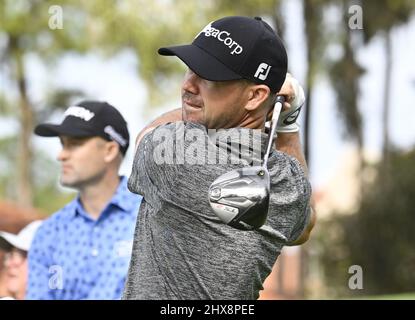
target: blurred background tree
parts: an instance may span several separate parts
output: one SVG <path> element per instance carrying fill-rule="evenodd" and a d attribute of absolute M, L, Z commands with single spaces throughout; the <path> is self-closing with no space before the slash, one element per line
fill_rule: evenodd
<path fill-rule="evenodd" d="M 393 98 L 390 94 L 393 63 L 391 29 L 408 22 L 415 10 L 415 1 L 386 1 L 359 1 L 363 11 L 363 28 L 360 33 L 346 28 L 341 30 L 338 39 L 342 39 L 343 55 L 338 61 L 333 63 L 330 69 L 330 78 L 337 97 L 337 104 L 346 129 L 345 134 L 357 142 L 359 152 L 360 168 L 358 176 L 360 192 L 358 209 L 350 215 L 333 214 L 331 219 L 324 221 L 320 227 L 321 232 L 316 240 L 323 254 L 321 258 L 325 271 L 326 280 L 330 285 L 332 295 L 339 296 L 386 294 L 412 291 L 415 287 L 415 277 L 412 271 L 415 266 L 414 251 L 410 249 L 415 239 L 411 235 L 415 217 L 413 213 L 414 199 L 413 190 L 415 175 L 410 163 L 414 161 L 415 149 L 409 152 L 394 150 L 389 137 L 389 126 L 390 104 Z M 356 60 L 355 53 L 359 47 L 370 44 L 375 35 L 383 36 L 385 49 L 382 119 L 383 144 L 381 162 L 367 169 L 362 156 L 363 146 L 362 121 L 359 105 L 359 79 L 364 73 L 364 69 Z M 359 265 L 363 267 L 364 283 L 364 290 L 351 291 L 347 285 L 350 274 L 346 272 L 351 265 Z M 369 170 L 376 175 L 376 180 L 367 182 L 363 181 L 364 173 Z M 343 7 L 342 12 L 347 12 L 346 8 L 357 2 L 344 0 L 340 2 Z"/>
<path fill-rule="evenodd" d="M 55 107 L 63 107 L 67 101 L 50 101 L 44 104 L 32 102 L 29 96 L 29 89 L 27 70 L 27 59 L 29 55 L 35 56 L 45 63 L 51 64 L 66 51 L 71 50 L 85 51 L 89 46 L 88 36 L 80 30 L 81 25 L 76 21 L 69 20 L 67 28 L 55 30 L 49 27 L 50 12 L 49 8 L 55 5 L 55 1 L 38 1 L 6 0 L 1 3 L 2 17 L 0 21 L 1 39 L 1 45 L 0 57 L 4 72 L 8 74 L 9 78 L 17 92 L 16 96 L 9 95 L 7 100 L 4 91 L 2 102 L 2 113 L 11 118 L 17 119 L 19 129 L 16 137 L 10 137 L 3 141 L 3 145 L 8 143 L 18 147 L 9 149 L 8 153 L 16 166 L 8 171 L 14 173 L 8 178 L 9 197 L 13 198 L 23 206 L 33 206 L 34 195 L 33 158 L 34 151 L 31 143 L 34 125 L 39 120 L 43 108 L 49 107 L 48 113 Z M 74 13 L 82 11 L 73 6 Z M 73 1 L 67 2 L 74 5 Z"/>
<path fill-rule="evenodd" d="M 342 215 L 322 223 L 321 229 L 326 231 L 320 233 L 317 241 L 322 249 L 322 263 L 325 273 L 326 281 L 331 289 L 331 294 L 338 296 L 388 294 L 413 291 L 415 287 L 415 252 L 413 248 L 415 241 L 415 234 L 412 229 L 415 224 L 414 208 L 415 204 L 415 149 L 404 152 L 396 150 L 391 152 L 389 165 L 385 167 L 382 163 L 374 166 L 376 177 L 374 181 L 365 185 L 361 205 L 358 211 L 351 215 Z M 350 275 L 347 271 L 350 265 L 360 265 L 363 270 L 363 290 L 350 290 L 347 285 Z"/>
<path fill-rule="evenodd" d="M 391 95 L 390 97 L 391 78 L 393 67 L 393 56 L 392 58 L 393 41 L 391 34 L 393 28 L 408 22 L 415 9 L 415 1 L 411 0 L 398 0 L 396 1 L 384 0 L 378 1 L 362 1 L 362 8 L 365 13 L 363 22 L 365 27 L 363 30 L 364 39 L 367 44 L 376 34 L 381 34 L 384 39 L 385 57 L 385 72 L 384 70 L 385 79 L 383 93 L 383 110 L 382 114 L 383 136 L 383 145 L 382 152 L 383 161 L 387 164 L 389 159 L 389 152 L 391 148 L 390 136 L 388 126 L 389 122 Z M 384 10 L 379 10 L 379 8 L 384 8 Z"/>

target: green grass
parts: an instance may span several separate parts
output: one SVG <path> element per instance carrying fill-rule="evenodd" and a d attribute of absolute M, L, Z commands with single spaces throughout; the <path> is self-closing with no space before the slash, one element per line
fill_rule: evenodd
<path fill-rule="evenodd" d="M 382 295 L 364 296 L 352 299 L 363 300 L 415 300 L 415 293 L 404 293 L 400 294 Z"/>

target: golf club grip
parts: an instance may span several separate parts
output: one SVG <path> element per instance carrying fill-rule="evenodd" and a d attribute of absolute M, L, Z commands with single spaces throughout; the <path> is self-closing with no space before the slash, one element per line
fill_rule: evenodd
<path fill-rule="evenodd" d="M 274 137 L 278 121 L 278 119 L 282 110 L 284 102 L 285 102 L 285 97 L 281 95 L 278 95 L 276 99 L 276 103 L 275 103 L 271 121 L 271 128 L 270 133 L 272 138 Z"/>
<path fill-rule="evenodd" d="M 281 95 L 278 95 L 276 99 L 276 103 L 275 103 L 271 121 L 271 127 L 269 132 L 268 143 L 266 152 L 264 156 L 263 165 L 266 168 L 269 156 L 269 155 L 272 145 L 274 139 L 272 138 L 274 137 L 277 125 L 278 119 L 280 115 L 283 105 L 285 101 L 285 97 Z"/>

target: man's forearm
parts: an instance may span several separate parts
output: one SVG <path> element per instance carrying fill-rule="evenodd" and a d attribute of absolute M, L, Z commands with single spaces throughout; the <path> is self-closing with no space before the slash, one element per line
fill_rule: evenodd
<path fill-rule="evenodd" d="M 280 151 L 288 154 L 296 158 L 300 163 L 306 175 L 308 176 L 308 169 L 306 161 L 302 150 L 299 133 L 295 132 L 293 133 L 279 133 L 276 140 L 276 149 Z"/>

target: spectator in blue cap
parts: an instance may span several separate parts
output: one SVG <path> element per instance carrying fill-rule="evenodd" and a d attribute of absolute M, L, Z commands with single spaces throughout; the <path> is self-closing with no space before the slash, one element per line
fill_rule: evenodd
<path fill-rule="evenodd" d="M 60 181 L 63 186 L 75 189 L 79 192 L 76 198 L 45 221 L 36 235 L 29 253 L 29 278 L 27 299 L 119 299 L 122 293 L 130 257 L 135 222 L 141 197 L 128 192 L 126 178 L 118 174 L 119 168 L 129 145 L 129 135 L 126 122 L 118 110 L 106 102 L 92 101 L 84 101 L 68 108 L 65 112 L 65 118 L 61 124 L 40 124 L 35 129 L 36 135 L 59 138 L 63 147 L 57 158 L 61 165 Z"/>

